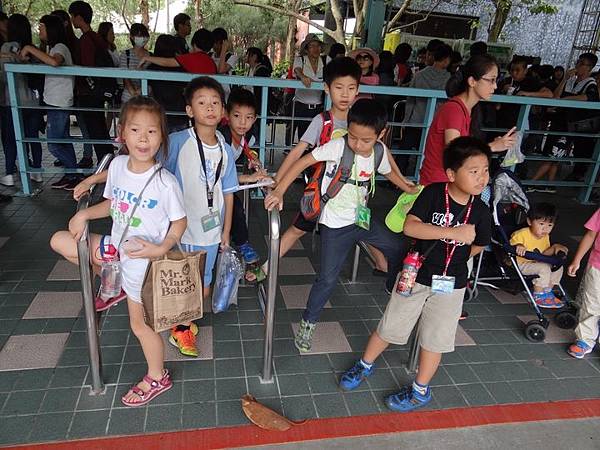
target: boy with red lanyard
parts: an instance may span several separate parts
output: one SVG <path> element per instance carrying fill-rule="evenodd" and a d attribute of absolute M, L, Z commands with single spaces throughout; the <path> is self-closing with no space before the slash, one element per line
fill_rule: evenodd
<path fill-rule="evenodd" d="M 373 372 L 375 359 L 391 344 L 403 345 L 407 343 L 415 325 L 419 322 L 419 368 L 414 382 L 385 399 L 386 406 L 394 411 L 407 412 L 426 405 L 432 398 L 429 383 L 434 376 L 441 361 L 442 354 L 453 352 L 457 326 L 461 311 L 468 272 L 467 260 L 477 254 L 490 242 L 492 229 L 489 209 L 478 197 L 489 181 L 489 164 L 491 153 L 489 146 L 476 138 L 460 137 L 451 142 L 442 155 L 448 182 L 432 184 L 424 188 L 407 217 L 404 227 L 404 234 L 420 241 L 419 251 L 426 254 L 416 278 L 416 282 L 408 297 L 401 295 L 394 289 L 378 328 L 371 336 L 364 355 L 341 377 L 340 387 L 345 390 L 354 390 Z"/>

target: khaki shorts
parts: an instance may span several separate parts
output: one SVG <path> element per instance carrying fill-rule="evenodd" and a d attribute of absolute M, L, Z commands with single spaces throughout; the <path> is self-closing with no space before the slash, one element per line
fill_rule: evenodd
<path fill-rule="evenodd" d="M 415 325 L 419 322 L 419 338 L 420 346 L 428 351 L 436 353 L 448 353 L 454 351 L 455 336 L 462 309 L 465 288 L 455 290 L 450 294 L 443 294 L 433 293 L 430 287 L 416 283 L 409 298 L 396 293 L 395 288 L 377 329 L 377 333 L 384 341 L 399 345 L 406 344 Z"/>

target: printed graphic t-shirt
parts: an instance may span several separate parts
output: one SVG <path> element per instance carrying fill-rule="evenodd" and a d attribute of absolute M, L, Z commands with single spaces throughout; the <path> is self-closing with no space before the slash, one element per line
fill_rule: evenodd
<path fill-rule="evenodd" d="M 449 223 L 446 225 L 445 183 L 435 183 L 425 187 L 415 202 L 409 214 L 418 218 L 423 222 L 443 227 L 456 226 L 463 223 L 466 212 L 465 206 L 455 202 L 449 195 Z M 491 221 L 491 215 L 488 208 L 479 198 L 475 196 L 468 223 L 475 225 L 476 237 L 472 245 L 479 246 L 485 246 L 490 243 L 492 230 Z M 427 257 L 418 273 L 416 281 L 422 285 L 431 286 L 432 275 L 442 275 L 445 266 L 446 252 L 446 244 L 444 240 L 439 240 L 434 248 Z M 455 277 L 455 289 L 460 289 L 466 287 L 467 275 L 467 262 L 470 256 L 471 245 L 458 244 L 448 268 L 447 275 Z M 429 249 L 435 240 L 424 240 L 419 242 L 418 247 L 421 254 Z"/>
<path fill-rule="evenodd" d="M 319 222 L 331 228 L 339 228 L 354 224 L 356 217 L 356 210 L 359 204 L 364 201 L 368 193 L 367 186 L 359 187 L 350 181 L 343 186 L 338 194 L 327 202 L 322 211 Z M 342 158 L 345 142 L 344 138 L 338 138 L 312 151 L 313 157 L 318 161 L 326 161 L 326 168 L 321 185 L 321 193 L 325 194 L 334 176 Z M 354 164 L 352 170 L 353 178 L 360 182 L 370 180 L 374 170 L 375 160 L 374 150 L 370 157 L 355 155 Z M 388 159 L 385 154 L 377 170 L 380 174 L 385 175 L 391 173 L 391 167 Z"/>
<path fill-rule="evenodd" d="M 111 201 L 110 212 L 113 223 L 111 233 L 111 241 L 116 247 L 120 241 L 128 221 L 130 226 L 123 241 L 136 236 L 157 244 L 161 244 L 168 231 L 171 221 L 178 220 L 186 216 L 184 208 L 182 192 L 174 176 L 166 170 L 162 169 L 154 177 L 143 193 L 141 202 L 131 218 L 131 212 L 136 203 L 141 192 L 149 178 L 154 173 L 158 166 L 154 167 L 143 173 L 138 174 L 129 170 L 127 164 L 130 156 L 122 155 L 116 157 L 109 166 L 108 175 L 103 196 Z"/>

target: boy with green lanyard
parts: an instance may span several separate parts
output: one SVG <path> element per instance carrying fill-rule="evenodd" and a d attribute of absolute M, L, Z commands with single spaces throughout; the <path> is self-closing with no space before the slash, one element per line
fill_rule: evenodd
<path fill-rule="evenodd" d="M 303 170 L 319 161 L 327 162 L 320 188 L 320 213 L 318 217 L 321 238 L 320 271 L 312 287 L 295 340 L 296 347 L 302 352 L 310 352 L 312 336 L 320 313 L 336 285 L 338 276 L 348 253 L 358 241 L 366 242 L 382 250 L 392 270 L 400 265 L 400 242 L 395 235 L 371 217 L 367 202 L 370 193 L 374 193 L 374 180 L 376 171 L 404 191 L 412 192 L 416 190 L 415 185 L 391 169 L 384 145 L 379 140 L 383 135 L 387 120 L 385 108 L 375 100 L 361 99 L 354 104 L 348 114 L 348 136 L 332 140 L 317 148 L 294 163 L 279 182 L 276 188 L 265 199 L 266 209 L 283 208 L 283 196 L 290 185 Z M 339 189 L 334 192 L 332 186 Z"/>

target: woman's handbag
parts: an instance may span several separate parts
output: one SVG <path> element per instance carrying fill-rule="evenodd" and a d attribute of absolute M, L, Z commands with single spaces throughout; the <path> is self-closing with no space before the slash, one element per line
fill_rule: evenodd
<path fill-rule="evenodd" d="M 145 313 L 146 323 L 156 332 L 167 330 L 174 326 L 203 317 L 203 277 L 206 255 L 206 251 L 190 252 L 185 252 L 180 248 L 177 250 L 171 251 L 162 257 L 151 260 L 148 266 L 144 280 L 142 291 L 142 301 Z"/>

